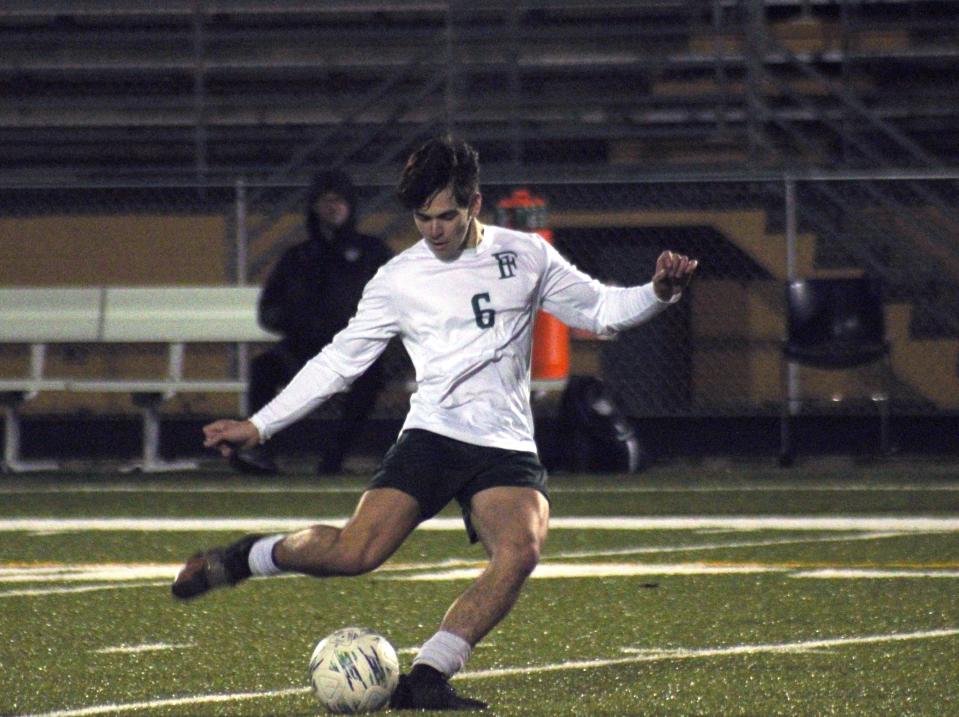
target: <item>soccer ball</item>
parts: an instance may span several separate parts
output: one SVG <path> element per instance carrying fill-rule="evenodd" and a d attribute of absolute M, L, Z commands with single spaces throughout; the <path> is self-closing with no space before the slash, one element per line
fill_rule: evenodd
<path fill-rule="evenodd" d="M 398 682 L 399 670 L 398 661 L 394 648 L 384 637 L 366 628 L 358 627 L 347 627 L 336 631 L 324 638 L 316 645 L 311 658 L 309 668 L 312 690 L 320 702 L 331 714 L 352 714 L 373 712 L 386 706 Z"/>

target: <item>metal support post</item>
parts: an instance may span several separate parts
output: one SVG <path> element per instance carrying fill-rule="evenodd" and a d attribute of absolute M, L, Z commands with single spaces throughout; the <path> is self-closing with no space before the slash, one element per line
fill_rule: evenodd
<path fill-rule="evenodd" d="M 793 282 L 797 277 L 797 216 L 796 183 L 795 179 L 787 177 L 785 181 L 785 211 L 786 233 L 786 272 L 787 282 Z M 788 410 L 791 416 L 799 413 L 801 388 L 799 367 L 795 362 L 787 361 L 786 368 L 787 374 L 786 378 Z"/>

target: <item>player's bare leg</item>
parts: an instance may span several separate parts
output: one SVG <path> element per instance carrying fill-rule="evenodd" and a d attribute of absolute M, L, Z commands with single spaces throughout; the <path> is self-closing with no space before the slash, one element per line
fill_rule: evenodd
<path fill-rule="evenodd" d="M 342 529 L 319 524 L 287 536 L 273 549 L 277 565 L 285 571 L 299 572 L 318 577 L 358 575 L 374 570 L 395 552 L 419 522 L 419 506 L 416 500 L 404 492 L 391 488 L 376 488 L 363 494 L 352 517 Z"/>
<path fill-rule="evenodd" d="M 352 517 L 343 528 L 326 525 L 317 525 L 286 536 L 276 536 L 270 544 L 260 540 L 263 536 L 248 536 L 228 546 L 205 551 L 190 558 L 182 568 L 172 586 L 173 595 L 182 599 L 196 598 L 214 588 L 234 585 L 252 575 L 254 564 L 264 564 L 268 567 L 258 574 L 273 574 L 283 571 L 298 572 L 319 577 L 338 575 L 356 575 L 371 571 L 384 562 L 401 544 L 419 521 L 419 507 L 415 499 L 400 491 L 389 488 L 369 490 L 362 496 Z M 264 544 L 267 550 L 266 554 L 257 555 L 258 548 L 262 554 Z"/>
<path fill-rule="evenodd" d="M 536 565 L 548 531 L 549 506 L 544 496 L 534 489 L 511 487 L 496 487 L 478 493 L 471 503 L 471 522 L 491 559 L 483 573 L 449 608 L 438 631 L 422 648 L 409 675 L 403 675 L 391 702 L 392 708 L 462 710 L 485 709 L 487 705 L 481 701 L 458 696 L 448 682 L 448 678 L 464 665 L 471 649 L 506 616 L 517 600 L 526 581 Z"/>
<path fill-rule="evenodd" d="M 471 521 L 491 560 L 482 574 L 450 607 L 439 629 L 458 635 L 473 647 L 508 614 L 518 598 L 525 582 L 536 566 L 548 532 L 549 503 L 540 492 L 531 488 L 499 487 L 483 491 L 474 496 L 471 508 Z"/>

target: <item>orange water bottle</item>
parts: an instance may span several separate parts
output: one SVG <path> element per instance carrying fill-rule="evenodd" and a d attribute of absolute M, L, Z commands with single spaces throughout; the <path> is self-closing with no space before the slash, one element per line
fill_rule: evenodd
<path fill-rule="evenodd" d="M 531 374 L 534 380 L 556 381 L 568 379 L 570 360 L 570 343 L 568 327 L 555 317 L 543 311 L 538 311 L 534 327 Z M 547 221 L 546 201 L 542 198 L 535 196 L 526 189 L 517 189 L 509 196 L 497 202 L 497 220 L 501 225 L 516 229 L 535 231 L 552 245 L 554 233 L 546 227 Z"/>

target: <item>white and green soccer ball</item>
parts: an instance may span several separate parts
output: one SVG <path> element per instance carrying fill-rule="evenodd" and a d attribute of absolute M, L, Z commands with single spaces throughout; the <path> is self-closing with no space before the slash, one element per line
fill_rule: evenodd
<path fill-rule="evenodd" d="M 324 638 L 316 645 L 311 658 L 309 668 L 312 690 L 319 701 L 331 714 L 354 714 L 372 712 L 385 708 L 398 682 L 399 668 L 395 650 L 385 638 L 371 630 L 361 627 L 347 627 L 338 630 Z"/>

